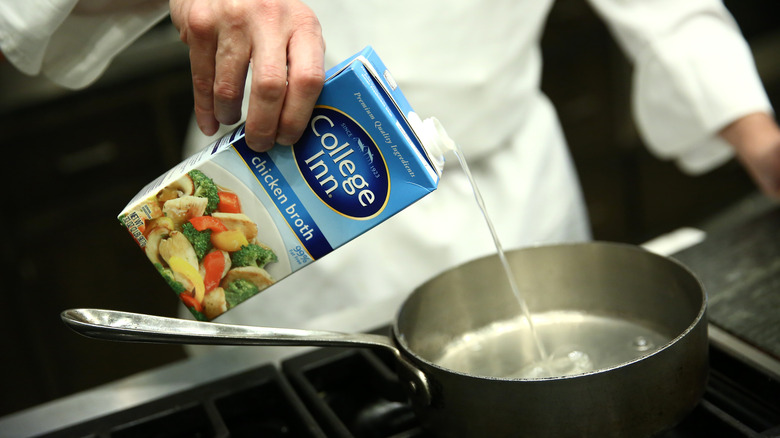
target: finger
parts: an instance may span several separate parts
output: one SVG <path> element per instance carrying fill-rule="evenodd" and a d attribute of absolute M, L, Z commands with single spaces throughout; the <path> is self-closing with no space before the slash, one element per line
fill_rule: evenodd
<path fill-rule="evenodd" d="M 318 24 L 314 23 L 312 28 L 299 27 L 291 39 L 288 49 L 288 84 L 277 131 L 276 142 L 283 145 L 291 145 L 298 141 L 310 119 L 313 107 L 321 91 L 324 80 L 324 44 L 320 33 Z"/>
<path fill-rule="evenodd" d="M 286 43 L 277 38 L 262 38 L 254 43 L 254 50 L 250 67 L 252 71 L 251 89 L 245 129 L 247 144 L 253 149 L 261 152 L 270 149 L 274 144 L 280 114 L 286 91 L 287 72 L 286 57 Z"/>
<path fill-rule="evenodd" d="M 238 122 L 241 117 L 241 109 L 245 82 L 249 65 L 250 50 L 248 41 L 238 32 L 234 32 L 225 36 L 220 36 L 215 58 L 215 76 L 213 88 L 214 98 L 214 116 L 220 123 L 228 125 Z"/>
<path fill-rule="evenodd" d="M 193 88 L 194 110 L 197 122 L 201 130 L 207 135 L 211 135 L 217 132 L 219 124 L 214 115 L 213 96 L 215 69 L 216 39 L 213 26 L 204 14 L 202 17 L 190 18 L 190 26 L 187 43 L 190 48 L 190 60 Z"/>

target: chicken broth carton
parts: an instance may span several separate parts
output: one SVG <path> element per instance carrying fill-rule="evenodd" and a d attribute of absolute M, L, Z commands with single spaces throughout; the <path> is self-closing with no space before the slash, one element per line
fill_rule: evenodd
<path fill-rule="evenodd" d="M 434 133 L 416 116 L 377 54 L 369 47 L 327 72 L 327 79 L 303 137 L 292 147 L 278 145 L 263 154 L 252 150 L 245 143 L 243 125 L 197 153 L 146 186 L 118 216 L 160 274 L 197 319 L 210 320 L 320 258 L 392 216 L 436 188 L 442 163 Z"/>

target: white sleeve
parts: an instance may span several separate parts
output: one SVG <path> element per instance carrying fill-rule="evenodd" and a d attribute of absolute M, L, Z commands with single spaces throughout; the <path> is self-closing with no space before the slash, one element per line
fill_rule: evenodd
<path fill-rule="evenodd" d="M 639 131 L 648 147 L 658 158 L 675 160 L 683 171 L 691 173 L 706 172 L 733 157 L 733 149 L 716 134 L 719 130 L 738 118 L 753 112 L 773 112 L 770 103 L 757 72 L 750 49 L 732 17 L 720 0 L 589 0 L 608 25 L 634 66 L 632 97 L 633 112 Z"/>
<path fill-rule="evenodd" d="M 115 56 L 167 15 L 169 3 L 165 0 L 138 0 L 134 2 L 124 1 L 121 8 L 111 4 L 112 0 L 22 0 L 0 0 L 0 49 L 8 60 L 21 71 L 29 75 L 42 74 L 56 83 L 69 88 L 79 88 L 87 86 L 101 75 Z"/>

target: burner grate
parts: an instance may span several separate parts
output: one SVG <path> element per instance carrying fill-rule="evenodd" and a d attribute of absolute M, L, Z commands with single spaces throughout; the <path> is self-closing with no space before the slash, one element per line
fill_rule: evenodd
<path fill-rule="evenodd" d="M 405 395 L 388 359 L 377 352 L 360 349 L 353 350 L 341 349 L 320 349 L 285 361 L 282 365 L 284 373 L 329 437 L 340 438 L 421 438 L 430 436 L 421 427 Z"/>
<path fill-rule="evenodd" d="M 414 438 L 431 436 L 421 429 L 392 369 L 394 365 L 392 357 L 373 350 L 337 350 L 328 348 L 316 350 L 285 361 L 282 365 L 284 373 L 328 436 L 340 438 Z M 780 383 L 712 346 L 710 354 L 711 364 L 710 378 L 702 401 L 680 424 L 655 438 L 780 438 Z"/>
<path fill-rule="evenodd" d="M 309 438 L 322 438 L 326 437 L 277 368 L 271 364 L 208 383 L 146 404 L 91 420 L 44 435 L 45 437 L 138 438 L 184 438 L 229 437 L 234 438 L 262 436 L 272 438 L 294 437 Z"/>

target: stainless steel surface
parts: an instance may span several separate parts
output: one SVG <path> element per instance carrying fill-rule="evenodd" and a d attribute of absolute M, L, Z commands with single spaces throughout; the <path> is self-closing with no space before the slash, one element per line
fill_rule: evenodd
<path fill-rule="evenodd" d="M 557 377 L 606 370 L 651 354 L 672 340 L 669 336 L 657 332 L 654 328 L 618 317 L 603 316 L 573 311 L 553 311 L 532 315 L 535 330 L 548 355 L 545 360 L 540 360 L 526 319 L 522 317 L 491 324 L 476 332 L 472 332 L 447 344 L 439 356 L 433 362 L 445 368 L 478 376 L 491 377 L 526 378 Z"/>
<path fill-rule="evenodd" d="M 650 436 L 676 424 L 697 404 L 704 389 L 707 375 L 707 352 L 706 297 L 700 283 L 685 267 L 669 259 L 633 246 L 595 242 L 579 244 L 548 246 L 511 251 L 508 257 L 518 284 L 534 315 L 563 311 L 618 319 L 649 328 L 665 336 L 669 342 L 647 356 L 600 370 L 561 378 L 521 379 L 474 376 L 466 372 L 451 372 L 437 363 L 444 348 L 493 324 L 514 320 L 519 311 L 496 256 L 473 261 L 438 276 L 414 291 L 401 309 L 394 330 L 399 343 L 428 378 L 432 391 L 432 408 L 418 411 L 430 429 L 442 432 L 444 436 L 482 436 L 487 429 L 494 436 L 499 436 L 609 437 L 637 437 Z M 471 358 L 481 358 L 476 349 Z M 514 354 L 505 348 L 501 354 Z"/>

